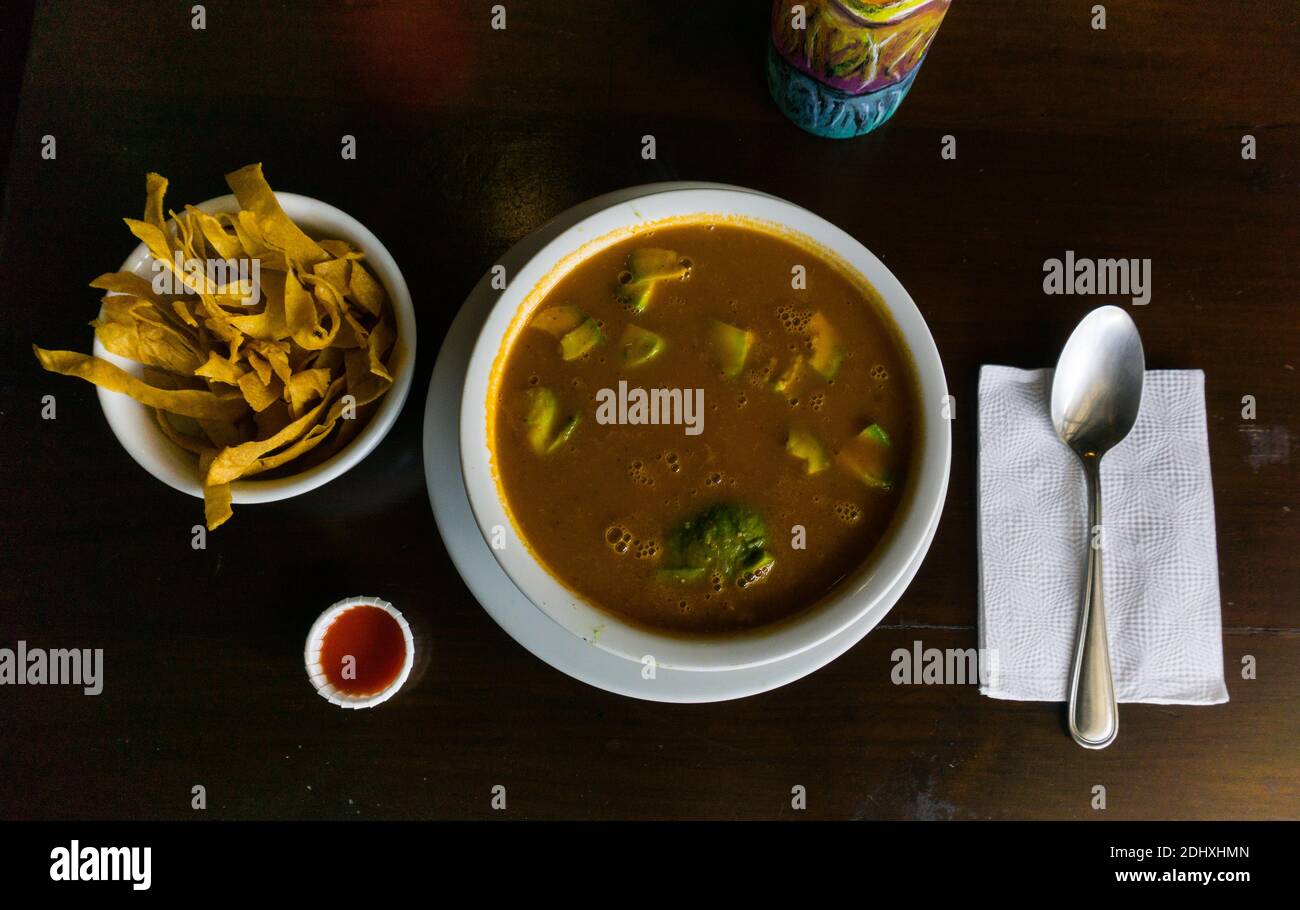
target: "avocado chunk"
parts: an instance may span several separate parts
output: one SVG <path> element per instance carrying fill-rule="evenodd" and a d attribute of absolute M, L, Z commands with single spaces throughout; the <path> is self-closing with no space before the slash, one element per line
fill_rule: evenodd
<path fill-rule="evenodd" d="M 562 358 L 567 361 L 578 359 L 603 342 L 604 338 L 599 326 L 594 319 L 586 318 L 580 325 L 563 335 L 560 339 L 560 348 Z"/>
<path fill-rule="evenodd" d="M 886 431 L 874 421 L 841 449 L 838 455 L 838 462 L 870 487 L 887 492 L 893 489 L 892 454 L 892 444 Z"/>
<path fill-rule="evenodd" d="M 546 449 L 546 454 L 552 454 L 560 450 L 569 440 L 573 435 L 580 421 L 581 414 L 573 414 L 564 424 L 548 445 Z"/>
<path fill-rule="evenodd" d="M 688 270 L 675 251 L 658 248 L 644 248 L 631 251 L 628 260 L 628 270 L 634 280 L 649 279 L 681 278 Z"/>
<path fill-rule="evenodd" d="M 580 415 L 576 414 L 570 417 L 556 433 L 555 426 L 559 421 L 559 403 L 557 397 L 549 388 L 529 388 L 527 395 L 528 409 L 524 423 L 530 447 L 538 454 L 550 454 L 559 450 L 571 437 L 579 422 Z"/>
<path fill-rule="evenodd" d="M 807 474 L 816 474 L 826 469 L 829 465 L 829 461 L 821 444 L 814 434 L 803 428 L 796 427 L 790 430 L 787 439 L 786 448 L 789 453 L 804 461 Z"/>
<path fill-rule="evenodd" d="M 833 380 L 841 367 L 844 355 L 837 333 L 822 313 L 817 311 L 810 319 L 806 329 L 812 345 L 811 367 L 827 381 Z"/>
<path fill-rule="evenodd" d="M 532 388 L 527 391 L 528 409 L 524 422 L 530 447 L 537 453 L 544 453 L 549 446 L 553 427 L 558 415 L 558 401 L 552 390 L 545 388 Z"/>
<path fill-rule="evenodd" d="M 702 566 L 692 568 L 678 568 L 660 569 L 657 574 L 661 581 L 685 585 L 700 581 L 706 577 L 708 570 Z"/>
<path fill-rule="evenodd" d="M 588 318 L 584 311 L 574 306 L 562 305 L 547 308 L 532 318 L 531 325 L 559 339 L 569 332 L 575 329 Z"/>
<path fill-rule="evenodd" d="M 713 319 L 710 330 L 710 340 L 719 365 L 727 377 L 735 377 L 743 370 L 753 338 L 754 333 Z"/>
<path fill-rule="evenodd" d="M 648 306 L 656 283 L 654 279 L 643 279 L 638 281 L 632 281 L 626 284 L 620 285 L 618 299 L 625 307 L 635 313 L 640 313 Z"/>
<path fill-rule="evenodd" d="M 878 423 L 873 422 L 862 431 L 861 435 L 878 443 L 886 447 L 892 447 L 892 443 L 889 436 Z"/>
<path fill-rule="evenodd" d="M 714 573 L 730 580 L 743 572 L 753 572 L 755 567 L 770 568 L 771 560 L 765 558 L 766 529 L 762 519 L 753 509 L 733 504 L 718 504 L 706 508 L 683 522 L 666 538 L 669 570 L 679 573 L 675 580 L 682 581 L 702 580 Z"/>
<path fill-rule="evenodd" d="M 618 297 L 621 303 L 633 312 L 642 312 L 650 302 L 657 284 L 663 280 L 679 278 L 686 274 L 688 268 L 675 251 L 658 248 L 643 248 L 630 252 L 627 262 L 627 280 L 620 285 Z"/>
<path fill-rule="evenodd" d="M 795 385 L 803 373 L 806 360 L 802 354 L 798 354 L 790 365 L 776 378 L 772 382 L 773 389 L 784 395 L 790 395 L 793 391 Z"/>
<path fill-rule="evenodd" d="M 597 322 L 580 309 L 573 306 L 564 305 L 546 308 L 532 320 L 532 325 L 559 339 L 561 357 L 566 361 L 577 359 L 604 341 L 603 335 Z"/>
<path fill-rule="evenodd" d="M 663 337 L 658 334 L 629 323 L 622 334 L 621 343 L 624 361 L 629 367 L 639 366 L 655 358 L 663 349 L 665 343 Z"/>

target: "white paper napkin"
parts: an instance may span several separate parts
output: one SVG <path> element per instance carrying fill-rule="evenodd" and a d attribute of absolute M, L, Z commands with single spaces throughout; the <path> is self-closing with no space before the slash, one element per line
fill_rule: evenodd
<path fill-rule="evenodd" d="M 1213 704 L 1228 701 L 1223 672 L 1221 620 L 1212 490 L 1204 400 L 1204 373 L 1195 371 L 1147 371 L 1140 412 L 1132 432 L 1102 460 L 1104 591 L 1112 667 L 1118 701 L 1166 704 Z M 1088 541 L 1085 478 L 1077 457 L 1055 436 L 1048 411 L 1053 370 L 983 366 L 979 384 L 978 540 L 980 569 L 980 643 L 994 653 L 983 694 L 1003 699 L 1066 701 Z"/>

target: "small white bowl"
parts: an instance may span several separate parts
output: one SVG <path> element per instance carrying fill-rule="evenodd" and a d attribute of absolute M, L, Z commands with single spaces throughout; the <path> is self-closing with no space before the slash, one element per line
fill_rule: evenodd
<path fill-rule="evenodd" d="M 460 413 L 460 455 L 470 506 L 493 555 L 520 591 L 546 615 L 577 636 L 604 650 L 639 663 L 652 656 L 656 665 L 680 670 L 723 671 L 760 666 L 796 655 L 825 642 L 855 623 L 885 597 L 926 549 L 944 504 L 951 458 L 951 426 L 944 407 L 948 391 L 941 361 L 926 322 L 903 286 L 878 259 L 850 235 L 811 212 L 771 196 L 739 188 L 668 190 L 613 204 L 559 234 L 514 275 L 492 309 L 476 341 L 466 373 Z M 917 374 L 920 439 L 901 502 L 887 536 L 855 574 L 846 579 L 814 607 L 782 623 L 734 635 L 689 637 L 662 634 L 626 622 L 588 603 L 552 576 L 520 540 L 495 478 L 489 437 L 488 412 L 495 360 L 527 323 L 524 318 L 558 281 L 585 258 L 655 222 L 707 221 L 711 218 L 755 223 L 819 252 L 846 271 L 861 276 L 875 289 L 911 357 Z M 515 531 L 503 549 L 492 546 L 494 526 Z"/>
<path fill-rule="evenodd" d="M 407 620 L 392 604 L 378 598 L 368 597 L 352 597 L 343 599 L 326 609 L 315 621 L 309 632 L 304 652 L 305 667 L 309 678 L 318 693 L 332 703 L 344 708 L 354 709 L 371 708 L 392 698 L 409 678 L 414 664 L 415 645 L 413 635 Z M 326 632 L 338 617 L 349 610 L 359 606 L 375 607 L 383 610 L 393 617 L 402 631 L 406 650 L 403 665 L 397 677 L 389 686 L 377 693 L 361 696 L 339 691 L 330 682 L 320 661 L 320 657 Z"/>
<path fill-rule="evenodd" d="M 269 479 L 238 480 L 231 485 L 233 504 L 261 503 L 282 500 L 306 493 L 336 478 L 355 466 L 381 442 L 396 420 L 409 391 L 414 372 L 416 325 L 414 309 L 406 282 L 390 253 L 366 227 L 344 212 L 324 202 L 296 194 L 277 192 L 276 197 L 286 214 L 307 233 L 315 238 L 345 240 L 365 251 L 367 264 L 383 285 L 392 304 L 397 336 L 388 365 L 394 381 L 367 423 L 347 445 L 326 460 L 300 473 Z M 195 457 L 168 439 L 157 424 L 153 410 L 120 393 L 97 388 L 99 401 L 112 431 L 127 452 L 150 474 L 177 490 L 202 499 L 203 493 Z M 141 242 L 119 269 L 152 280 L 151 255 Z M 96 337 L 92 352 L 137 377 L 144 377 L 142 364 L 110 353 Z M 238 202 L 232 194 L 204 201 L 198 208 L 210 213 L 238 212 Z"/>

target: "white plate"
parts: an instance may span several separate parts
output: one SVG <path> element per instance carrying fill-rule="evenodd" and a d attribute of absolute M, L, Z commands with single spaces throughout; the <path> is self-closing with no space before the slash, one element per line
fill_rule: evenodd
<path fill-rule="evenodd" d="M 486 275 L 469 295 L 446 335 L 431 380 L 424 425 L 424 454 L 426 478 L 435 519 L 450 557 L 478 602 L 511 637 L 553 667 L 588 684 L 622 695 L 663 702 L 706 702 L 728 700 L 767 691 L 803 677 L 833 660 L 866 635 L 888 612 L 914 576 L 933 538 L 933 526 L 915 558 L 875 607 L 835 636 L 790 658 L 755 667 L 704 672 L 656 668 L 653 678 L 646 678 L 642 664 L 589 644 L 551 619 L 524 596 L 504 572 L 483 539 L 471 510 L 460 465 L 458 432 L 462 386 L 472 347 L 497 296 Z M 517 244 L 499 262 L 513 275 L 544 246 L 578 221 L 608 206 L 650 194 L 679 189 L 738 189 L 717 184 L 673 183 L 630 188 L 593 199 L 562 214 Z"/>

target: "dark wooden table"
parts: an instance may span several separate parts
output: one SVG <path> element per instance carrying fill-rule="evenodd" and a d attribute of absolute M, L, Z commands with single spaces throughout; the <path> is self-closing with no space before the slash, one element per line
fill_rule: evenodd
<path fill-rule="evenodd" d="M 1291 0 L 1218 5 L 1134 0 L 1110 3 L 1106 31 L 1090 28 L 1091 1 L 956 0 L 909 99 L 890 125 L 855 142 L 815 140 L 784 121 L 767 96 L 763 75 L 765 2 L 508 2 L 508 29 L 492 31 L 484 2 L 208 3 L 206 31 L 192 30 L 188 3 L 47 2 L 36 13 L 10 166 L 0 280 L 2 324 L 0 646 L 103 647 L 106 687 L 98 698 L 57 687 L 0 688 L 0 816 L 24 818 L 489 818 L 491 786 L 508 786 L 508 817 L 791 817 L 791 787 L 808 788 L 807 818 L 1247 818 L 1299 816 L 1300 568 L 1296 464 L 1300 196 L 1300 26 Z M 584 686 L 533 658 L 496 626 L 462 584 L 433 525 L 421 464 L 424 391 L 445 330 L 471 286 L 512 243 L 573 203 L 622 186 L 669 179 L 723 180 L 785 196 L 848 230 L 884 259 L 928 317 L 958 402 L 952 481 L 941 528 L 921 572 L 882 625 L 844 656 L 802 682 L 739 702 L 685 707 L 638 702 Z M 1120 740 L 1101 754 L 1071 744 L 1058 705 L 989 701 L 970 686 L 892 686 L 889 655 L 898 646 L 975 646 L 975 380 L 981 363 L 1049 366 L 1072 325 L 1097 299 L 1043 295 L 1042 262 L 1065 251 L 1153 259 L 1154 300 L 1134 309 L 1152 367 L 1206 370 L 1230 704 L 1214 707 L 1124 706 Z M 414 288 L 420 329 L 416 384 L 395 431 L 348 477 L 291 502 L 244 508 L 198 552 L 189 543 L 199 504 L 149 478 L 112 438 L 91 387 L 39 372 L 28 344 L 86 349 L 98 295 L 85 286 L 135 245 L 119 220 L 140 210 L 146 170 L 169 175 L 177 203 L 221 194 L 223 172 L 260 159 L 276 187 L 325 199 L 352 213 L 384 239 Z M 324 605 L 353 592 L 390 598 L 427 629 L 428 670 L 394 702 L 370 713 L 342 712 L 315 696 L 304 677 L 300 651 L 309 622 Z M 40 397 L 57 395 L 58 420 L 40 420 Z M 190 809 L 193 785 L 207 787 L 207 812 Z M 642 160 L 640 137 L 656 135 L 658 159 Z M 340 159 L 342 135 L 357 137 L 357 160 Z M 940 160 L 943 135 L 957 137 L 958 159 Z M 1108 810 L 1090 808 L 1095 784 L 1108 788 Z M 1242 396 L 1256 396 L 1257 420 L 1242 421 Z M 1258 159 L 1242 160 L 1245 133 L 1257 137 Z M 1258 679 L 1240 677 L 1244 655 L 1257 658 Z M 45 134 L 57 139 L 56 160 L 39 155 Z"/>

